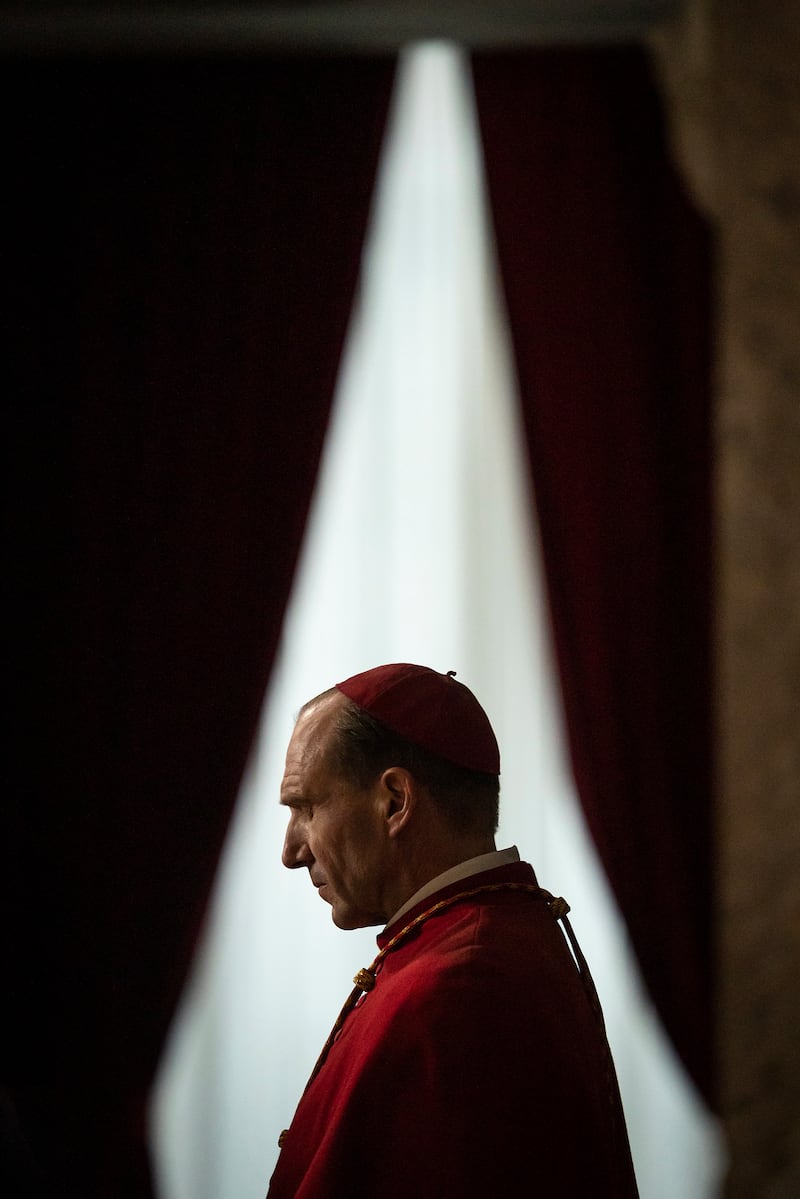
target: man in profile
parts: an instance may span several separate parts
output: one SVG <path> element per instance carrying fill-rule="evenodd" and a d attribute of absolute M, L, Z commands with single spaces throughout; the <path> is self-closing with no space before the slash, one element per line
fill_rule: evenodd
<path fill-rule="evenodd" d="M 497 850 L 500 755 L 490 721 L 471 691 L 452 675 L 402 662 L 381 666 L 349 678 L 310 701 L 301 710 L 288 748 L 280 801 L 290 814 L 282 857 L 287 868 L 305 867 L 338 928 L 383 925 L 372 967 L 361 970 L 285 1133 L 267 1199 L 487 1199 L 526 1192 L 554 1199 L 635 1199 L 637 1191 L 617 1082 L 591 977 L 566 919 L 567 904 L 539 888 L 533 869 L 512 849 Z"/>

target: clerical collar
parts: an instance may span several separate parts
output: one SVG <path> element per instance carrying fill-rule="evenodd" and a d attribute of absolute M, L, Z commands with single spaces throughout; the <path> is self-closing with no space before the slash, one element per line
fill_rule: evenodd
<path fill-rule="evenodd" d="M 471 858 L 451 868 L 432 879 L 417 891 L 393 916 L 386 926 L 388 928 L 413 907 L 431 895 L 452 884 L 466 879 L 476 874 L 518 861 L 520 857 L 517 847 L 513 846 L 503 850 L 497 850 Z"/>

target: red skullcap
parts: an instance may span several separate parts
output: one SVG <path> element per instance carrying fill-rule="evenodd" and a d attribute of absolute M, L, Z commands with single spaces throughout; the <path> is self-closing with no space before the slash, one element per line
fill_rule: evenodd
<path fill-rule="evenodd" d="M 407 740 L 460 766 L 490 774 L 500 774 L 500 761 L 498 745 L 487 715 L 471 691 L 453 677 L 454 673 L 442 674 L 427 667 L 405 663 L 396 663 L 376 667 L 336 684 L 338 690 L 376 719 Z"/>

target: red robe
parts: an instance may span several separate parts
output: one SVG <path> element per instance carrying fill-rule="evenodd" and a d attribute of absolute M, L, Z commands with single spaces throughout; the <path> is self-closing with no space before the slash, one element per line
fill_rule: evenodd
<path fill-rule="evenodd" d="M 554 1199 L 634 1199 L 637 1192 L 616 1080 L 601 1030 L 564 937 L 544 899 L 528 891 L 508 889 L 463 898 L 429 918 L 387 954 L 377 974 L 376 985 L 349 1014 L 322 1067 L 300 1101 L 270 1183 L 268 1199 L 492 1199 L 514 1194 Z M 531 866 L 515 862 L 465 879 L 426 899 L 378 936 L 381 949 L 405 924 L 443 898 L 486 884 L 507 883 L 537 884 Z"/>

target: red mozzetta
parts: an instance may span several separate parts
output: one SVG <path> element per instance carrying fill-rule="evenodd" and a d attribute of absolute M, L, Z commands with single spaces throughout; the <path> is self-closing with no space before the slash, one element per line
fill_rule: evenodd
<path fill-rule="evenodd" d="M 472 877 L 429 897 L 378 936 L 382 949 L 398 931 L 441 900 L 483 886 L 507 885 L 464 897 L 432 914 L 384 956 L 377 972 L 376 984 L 349 1014 L 326 1059 L 300 1101 L 270 1184 L 268 1199 L 486 1199 L 513 1194 L 540 1195 L 549 1199 L 633 1199 L 637 1194 L 615 1075 L 602 1030 L 564 937 L 527 863 L 513 863 Z"/>

